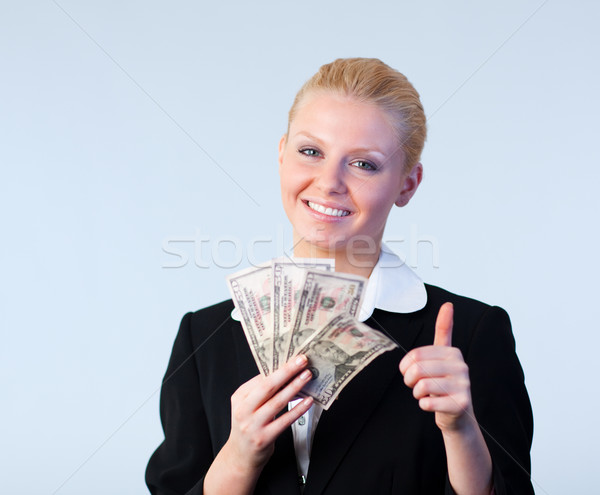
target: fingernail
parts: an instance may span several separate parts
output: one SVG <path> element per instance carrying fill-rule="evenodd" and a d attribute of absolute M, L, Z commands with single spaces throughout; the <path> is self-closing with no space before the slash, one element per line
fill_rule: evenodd
<path fill-rule="evenodd" d="M 312 375 L 312 374 L 309 370 L 305 370 L 300 374 L 300 378 L 303 380 L 306 380 L 310 378 Z"/>
<path fill-rule="evenodd" d="M 304 355 L 300 355 L 296 357 L 295 363 L 298 367 L 299 366 L 306 364 L 307 360 L 306 356 Z"/>

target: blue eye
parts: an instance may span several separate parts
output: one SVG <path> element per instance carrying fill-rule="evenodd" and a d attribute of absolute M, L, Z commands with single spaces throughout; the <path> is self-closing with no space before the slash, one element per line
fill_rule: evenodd
<path fill-rule="evenodd" d="M 306 155 L 304 156 L 312 157 L 316 157 L 320 156 L 320 152 L 313 148 L 305 148 L 301 149 L 298 149 L 299 153 Z"/>
<path fill-rule="evenodd" d="M 358 160 L 353 162 L 352 161 L 351 165 L 364 170 L 377 170 L 377 167 L 371 163 L 366 161 L 360 160 Z"/>

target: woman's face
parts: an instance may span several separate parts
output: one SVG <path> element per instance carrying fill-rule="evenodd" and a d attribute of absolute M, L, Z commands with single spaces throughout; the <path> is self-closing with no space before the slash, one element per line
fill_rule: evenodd
<path fill-rule="evenodd" d="M 282 138 L 279 148 L 280 177 L 283 206 L 294 229 L 295 252 L 296 256 L 314 256 L 314 247 L 331 252 L 346 248 L 363 249 L 369 245 L 378 251 L 388 214 L 393 205 L 405 206 L 416 190 L 422 177 L 421 164 L 416 165 L 408 175 L 403 171 L 404 155 L 397 136 L 386 113 L 373 104 L 360 102 L 353 98 L 330 93 L 307 94 L 290 125 L 288 135 Z"/>

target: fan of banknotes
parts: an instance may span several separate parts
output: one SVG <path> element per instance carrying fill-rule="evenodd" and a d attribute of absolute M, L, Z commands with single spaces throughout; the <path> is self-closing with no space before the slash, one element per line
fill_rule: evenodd
<path fill-rule="evenodd" d="M 244 331 L 254 358 L 261 373 L 267 375 L 277 369 L 295 355 L 304 353 L 308 358 L 312 379 L 302 390 L 303 395 L 311 397 L 326 410 L 346 384 L 380 354 L 397 347 L 391 339 L 357 320 L 368 280 L 357 275 L 334 272 L 334 260 L 320 259 L 275 258 L 269 262 L 243 270 L 227 277 L 228 285 Z"/>

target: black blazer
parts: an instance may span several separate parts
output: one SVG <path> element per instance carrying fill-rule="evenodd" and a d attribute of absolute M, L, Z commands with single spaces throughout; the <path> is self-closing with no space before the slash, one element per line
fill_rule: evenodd
<path fill-rule="evenodd" d="M 398 363 L 408 350 L 433 343 L 435 317 L 442 303 L 450 300 L 454 305 L 453 345 L 461 350 L 470 371 L 473 406 L 492 457 L 495 494 L 533 494 L 530 478 L 530 451 L 533 429 L 532 412 L 508 317 L 504 310 L 427 285 L 428 302 L 422 310 L 407 315 L 376 310 L 366 324 L 389 334 L 401 347 L 377 358 L 346 387 L 328 411 L 324 411 L 316 429 L 304 495 L 389 494 L 434 494 L 453 493 L 447 479 L 446 457 L 441 434 L 435 423 L 433 414 L 421 410 L 398 370 Z M 230 429 L 230 397 L 238 387 L 258 373 L 240 324 L 229 317 L 234 305 L 230 300 L 184 316 L 162 386 L 160 410 L 165 439 L 152 456 L 147 467 L 146 480 L 152 494 L 164 495 L 201 494 L 204 476 L 214 458 L 228 438 Z M 274 454 L 260 476 L 255 493 L 277 495 L 300 494 L 291 430 L 287 429 L 277 440 Z"/>

